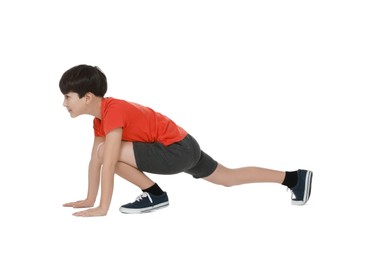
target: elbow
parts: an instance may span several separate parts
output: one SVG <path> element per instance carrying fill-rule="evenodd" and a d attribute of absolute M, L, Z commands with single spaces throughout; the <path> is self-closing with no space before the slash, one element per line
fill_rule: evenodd
<path fill-rule="evenodd" d="M 109 172 L 114 173 L 116 168 L 117 162 L 103 162 L 103 172 Z"/>

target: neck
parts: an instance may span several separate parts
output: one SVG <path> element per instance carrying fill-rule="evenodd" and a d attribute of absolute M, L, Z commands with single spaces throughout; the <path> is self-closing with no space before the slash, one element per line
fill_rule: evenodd
<path fill-rule="evenodd" d="M 87 114 L 91 115 L 99 119 L 101 119 L 101 106 L 102 98 L 100 97 L 95 97 L 92 101 L 89 108 L 87 112 Z"/>

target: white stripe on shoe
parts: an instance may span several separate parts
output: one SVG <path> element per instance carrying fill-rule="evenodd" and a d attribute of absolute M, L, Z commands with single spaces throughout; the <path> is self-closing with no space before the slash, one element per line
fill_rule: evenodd
<path fill-rule="evenodd" d="M 160 209 L 169 206 L 169 202 L 168 201 L 166 202 L 160 203 L 156 205 L 144 208 L 130 208 L 120 207 L 119 209 L 121 213 L 130 214 L 135 214 L 146 213 L 154 211 L 158 209 Z"/>
<path fill-rule="evenodd" d="M 306 174 L 305 183 L 303 199 L 301 200 L 292 200 L 292 205 L 302 205 L 306 204 L 309 199 L 311 191 L 312 179 L 313 172 L 311 171 L 307 171 Z"/>

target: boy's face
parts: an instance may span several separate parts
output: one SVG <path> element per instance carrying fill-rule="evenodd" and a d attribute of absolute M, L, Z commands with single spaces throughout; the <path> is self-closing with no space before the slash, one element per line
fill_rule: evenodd
<path fill-rule="evenodd" d="M 85 113 L 86 106 L 85 97 L 79 98 L 78 94 L 73 92 L 70 92 L 64 95 L 64 99 L 63 106 L 65 106 L 70 114 L 71 117 L 74 118 Z"/>

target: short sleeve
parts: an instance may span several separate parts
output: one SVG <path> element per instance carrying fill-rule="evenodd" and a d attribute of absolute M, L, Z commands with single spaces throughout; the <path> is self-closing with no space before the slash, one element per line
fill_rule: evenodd
<path fill-rule="evenodd" d="M 97 118 L 94 118 L 93 123 L 94 134 L 95 136 L 104 137 L 105 135 L 102 129 L 102 127 L 101 120 Z"/>
<path fill-rule="evenodd" d="M 126 123 L 126 117 L 124 111 L 121 106 L 117 103 L 112 103 L 107 106 L 103 121 L 103 131 L 106 136 L 110 131 L 111 131 L 117 128 L 124 128 Z"/>

